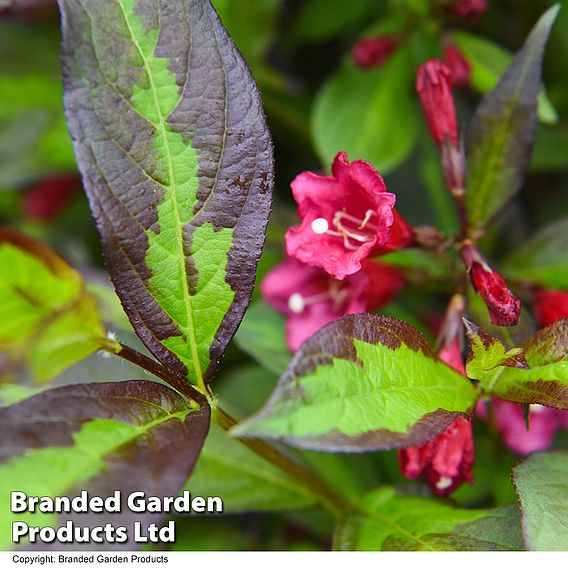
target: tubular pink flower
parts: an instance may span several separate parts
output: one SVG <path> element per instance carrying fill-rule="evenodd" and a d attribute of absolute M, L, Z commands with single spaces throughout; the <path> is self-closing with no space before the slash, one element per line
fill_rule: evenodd
<path fill-rule="evenodd" d="M 301 263 L 294 259 L 287 259 L 272 269 L 262 281 L 261 292 L 264 300 L 278 311 L 287 316 L 286 331 L 287 344 L 292 351 L 296 351 L 302 342 L 327 324 L 347 314 L 360 313 L 376 309 L 390 302 L 403 285 L 404 281 L 399 271 L 393 267 L 370 261 L 363 261 L 363 270 L 341 281 L 331 278 L 324 270 Z"/>
<path fill-rule="evenodd" d="M 471 422 L 459 416 L 444 432 L 430 442 L 419 447 L 410 448 L 399 450 L 399 457 L 402 471 L 406 478 L 415 479 L 423 475 L 437 493 L 445 495 L 454 491 L 465 482 L 473 483 L 472 469 L 474 461 L 474 447 Z"/>
<path fill-rule="evenodd" d="M 545 327 L 563 318 L 568 318 L 568 292 L 560 290 L 547 290 L 538 290 L 535 294 L 534 313 L 541 327 Z"/>
<path fill-rule="evenodd" d="M 302 224 L 289 229 L 285 237 L 287 255 L 310 265 L 323 268 L 328 274 L 340 280 L 360 270 L 362 261 L 374 251 L 380 254 L 382 247 L 388 247 L 392 227 L 395 221 L 394 208 L 396 199 L 394 194 L 387 192 L 383 179 L 369 163 L 362 160 L 349 161 L 345 152 L 339 152 L 332 165 L 332 176 L 322 176 L 309 172 L 300 173 L 291 184 L 294 197 L 298 205 L 298 213 Z"/>
<path fill-rule="evenodd" d="M 489 417 L 488 404 L 491 404 L 494 422 L 497 429 L 500 433 L 506 446 L 513 451 L 519 454 L 524 455 L 537 451 L 545 451 L 551 447 L 557 430 L 568 428 L 568 412 L 533 404 L 529 405 L 529 430 L 527 427 L 523 413 L 522 405 L 515 403 L 493 398 L 489 401 L 479 401 L 476 408 L 476 413 L 485 422 Z"/>

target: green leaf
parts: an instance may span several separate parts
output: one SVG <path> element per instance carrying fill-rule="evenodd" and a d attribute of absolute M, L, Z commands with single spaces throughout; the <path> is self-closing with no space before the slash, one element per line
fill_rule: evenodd
<path fill-rule="evenodd" d="M 415 329 L 399 320 L 367 314 L 345 317 L 327 326 L 302 345 L 265 406 L 256 414 L 233 429 L 233 435 L 280 439 L 294 446 L 325 451 L 363 451 L 420 445 L 439 434 L 459 415 L 466 413 L 475 404 L 476 391 L 464 377 L 438 360 L 430 345 Z"/>
<path fill-rule="evenodd" d="M 0 386 L 0 407 L 6 407 L 17 403 L 37 393 L 37 389 L 26 387 L 20 385 L 7 383 Z"/>
<path fill-rule="evenodd" d="M 406 280 L 420 285 L 437 280 L 446 282 L 452 275 L 453 271 L 453 267 L 446 255 L 438 254 L 416 248 L 408 248 L 395 251 L 381 258 L 381 262 L 399 268 L 403 271 Z"/>
<path fill-rule="evenodd" d="M 259 364 L 278 375 L 284 372 L 290 360 L 291 355 L 285 341 L 284 327 L 285 323 L 284 317 L 261 301 L 257 301 L 249 309 L 235 337 L 235 341 L 239 348 L 256 360 Z"/>
<path fill-rule="evenodd" d="M 119 489 L 125 497 L 135 490 L 159 497 L 175 495 L 190 474 L 208 430 L 209 422 L 208 406 L 198 410 L 189 406 L 186 400 L 167 387 L 147 381 L 124 382 L 69 386 L 44 392 L 8 408 L 0 409 L 0 429 L 3 435 L 0 441 L 0 495 L 4 503 L 8 503 L 10 491 L 18 490 L 34 496 L 72 496 L 80 490 L 87 490 L 90 496 L 108 497 Z M 35 526 L 56 526 L 66 521 L 66 515 L 27 513 L 17 514 L 5 511 L 0 519 L 0 548 L 6 550 L 11 546 L 11 523 L 16 520 Z M 113 513 L 111 521 L 116 526 L 131 526 L 135 520 L 143 523 L 159 522 L 160 515 L 131 512 L 123 502 L 121 513 Z M 81 514 L 81 525 L 105 525 L 105 518 L 98 513 Z M 131 548 L 136 545 L 131 540 L 124 546 Z"/>
<path fill-rule="evenodd" d="M 503 264 L 503 270 L 509 278 L 521 280 L 541 285 L 545 287 L 568 290 L 568 262 L 566 258 L 566 251 L 568 247 L 568 218 L 563 218 L 545 227 L 512 254 Z"/>
<path fill-rule="evenodd" d="M 85 285 L 80 275 L 50 249 L 39 242 L 9 229 L 0 229 L 0 269 L 3 275 L 0 281 L 0 350 L 7 355 L 6 370 L 25 364 L 35 380 L 42 382 L 53 378 L 70 366 L 99 349 L 103 343 L 108 343 L 101 322 L 97 303 L 94 297 L 85 290 Z"/>
<path fill-rule="evenodd" d="M 547 39 L 560 7 L 556 6 L 551 8 L 541 17 L 523 47 L 517 54 L 496 87 L 484 97 L 471 121 L 467 143 L 468 165 L 468 175 L 466 199 L 469 221 L 475 227 L 481 227 L 491 219 L 519 190 L 529 163 L 537 122 L 537 96 L 541 89 L 541 78 L 542 60 Z"/>
<path fill-rule="evenodd" d="M 536 367 L 562 361 L 568 358 L 568 319 L 562 319 L 540 330 L 523 344 L 523 348 L 525 353 L 526 358 L 531 367 Z"/>
<path fill-rule="evenodd" d="M 156 3 L 131 0 L 61 0 L 64 38 L 63 49 L 66 113 L 84 183 L 102 238 L 108 268 L 126 312 L 140 338 L 160 362 L 202 387 L 210 380 L 250 301 L 258 259 L 262 248 L 270 206 L 273 172 L 272 147 L 258 92 L 248 68 L 231 41 L 208 0 Z"/>
<path fill-rule="evenodd" d="M 382 68 L 371 70 L 359 70 L 348 59 L 339 71 L 323 87 L 317 96 L 312 116 L 312 133 L 316 150 L 324 164 L 330 164 L 338 151 L 346 151 L 351 159 L 358 158 L 370 161 L 382 174 L 393 170 L 406 159 L 414 147 L 417 135 L 416 110 L 410 86 L 413 72 L 409 50 L 407 46 L 398 50 Z"/>
<path fill-rule="evenodd" d="M 256 64 L 261 62 L 273 38 L 277 24 L 281 0 L 241 0 L 237 3 L 232 0 L 212 0 L 213 4 L 229 34 L 248 64 L 254 68 Z"/>
<path fill-rule="evenodd" d="M 302 4 L 300 12 L 294 26 L 294 32 L 299 38 L 314 41 L 320 41 L 342 33 L 368 18 L 376 11 L 377 3 L 373 0 L 359 0 L 355 2 L 344 2 L 344 0 L 305 0 Z"/>
<path fill-rule="evenodd" d="M 335 548 L 344 551 L 373 551 L 396 550 L 428 551 L 517 550 L 522 549 L 522 543 L 518 513 L 514 508 L 504 508 L 491 511 L 459 509 L 435 500 L 411 496 L 397 495 L 395 489 L 384 488 L 367 495 L 361 504 L 360 510 L 349 517 L 339 526 L 335 539 Z"/>
<path fill-rule="evenodd" d="M 194 472 L 185 487 L 194 495 L 222 495 L 225 512 L 229 514 L 250 511 L 270 511 L 296 509 L 312 506 L 315 502 L 310 492 L 283 473 L 277 468 L 255 454 L 245 446 L 230 437 L 217 427 L 212 427 Z"/>
<path fill-rule="evenodd" d="M 568 551 L 568 453 L 563 452 L 535 453 L 513 469 L 513 480 L 521 505 L 525 541 L 529 550 L 544 551 Z"/>
<path fill-rule="evenodd" d="M 466 320 L 465 322 L 468 341 L 469 343 L 469 353 L 466 364 L 466 375 L 472 379 L 479 380 L 484 388 L 490 389 L 492 382 L 496 380 L 495 375 L 501 373 L 504 367 L 528 367 L 522 348 L 514 348 L 507 350 L 501 341 L 483 332 L 470 322 Z"/>
<path fill-rule="evenodd" d="M 552 171 L 565 170 L 568 166 L 568 129 L 562 126 L 550 127 L 545 127 L 541 126 L 537 133 L 532 159 L 531 168 L 532 171 Z"/>
<path fill-rule="evenodd" d="M 24 24 L 9 20 L 0 23 L 0 60 L 2 64 L 2 73 L 0 77 L 0 179 L 3 187 L 9 188 L 25 183 L 34 178 L 56 171 L 75 169 L 75 161 L 63 111 L 59 61 L 60 36 L 55 27 L 38 24 Z"/>
<path fill-rule="evenodd" d="M 466 57 L 471 66 L 471 84 L 473 88 L 483 94 L 491 90 L 498 84 L 499 80 L 510 64 L 513 57 L 510 52 L 486 38 L 471 34 L 462 30 L 452 31 L 452 38 Z M 558 114 L 543 89 L 538 96 L 538 115 L 541 123 L 554 124 L 558 122 Z"/>
<path fill-rule="evenodd" d="M 466 373 L 469 378 L 479 380 L 482 388 L 486 393 L 513 402 L 529 404 L 540 404 L 555 408 L 568 410 L 568 360 L 562 359 L 546 364 L 538 365 L 546 355 L 557 355 L 561 349 L 566 349 L 565 332 L 552 343 L 550 337 L 558 327 L 543 332 L 527 342 L 534 366 L 530 367 L 522 348 L 516 348 L 506 351 L 504 346 L 499 340 L 481 332 L 470 324 L 467 329 L 470 352 L 466 366 Z"/>

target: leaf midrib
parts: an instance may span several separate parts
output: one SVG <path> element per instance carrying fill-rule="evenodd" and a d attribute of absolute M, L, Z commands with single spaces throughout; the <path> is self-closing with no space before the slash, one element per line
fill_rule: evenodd
<path fill-rule="evenodd" d="M 168 182 L 165 186 L 169 192 L 172 200 L 176 226 L 180 229 L 182 225 L 179 213 L 171 150 L 166 133 L 164 117 L 158 101 L 154 78 L 147 60 L 140 46 L 137 41 L 122 3 L 118 2 L 122 12 L 133 43 L 141 57 L 150 85 L 150 89 L 158 118 L 158 130 L 163 143 L 168 172 Z M 182 231 L 176 230 L 176 244 L 179 252 L 178 257 L 179 266 L 185 281 L 183 287 L 183 299 L 186 309 L 188 330 L 187 337 L 190 346 L 191 357 L 198 385 L 205 391 L 203 376 L 198 354 L 190 295 L 187 284 L 189 280 L 186 266 L 182 235 Z"/>

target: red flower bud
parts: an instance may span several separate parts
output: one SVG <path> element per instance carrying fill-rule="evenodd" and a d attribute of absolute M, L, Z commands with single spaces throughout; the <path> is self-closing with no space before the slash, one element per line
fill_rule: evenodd
<path fill-rule="evenodd" d="M 489 311 L 491 323 L 501 326 L 512 326 L 518 323 L 521 308 L 519 299 L 515 297 L 509 289 L 503 277 L 497 272 L 492 269 L 484 258 L 473 244 L 465 243 L 461 250 L 462 258 L 476 290 L 482 297 Z"/>
<path fill-rule="evenodd" d="M 381 66 L 385 63 L 397 47 L 398 43 L 393 37 L 387 36 L 377 36 L 360 39 L 353 47 L 351 51 L 351 55 L 356 65 L 363 69 L 369 69 Z"/>
<path fill-rule="evenodd" d="M 535 302 L 534 307 L 535 315 L 541 327 L 545 327 L 563 318 L 568 318 L 568 292 L 557 290 L 540 290 L 535 293 Z"/>
<path fill-rule="evenodd" d="M 475 20 L 483 14 L 489 9 L 489 4 L 487 0 L 454 0 L 444 8 L 449 12 L 456 16 L 464 19 Z"/>
<path fill-rule="evenodd" d="M 440 144 L 449 139 L 454 145 L 458 145 L 457 122 L 455 107 L 451 87 L 451 73 L 447 66 L 439 60 L 429 60 L 418 68 L 416 87 L 418 92 L 428 127 L 436 143 Z"/>
<path fill-rule="evenodd" d="M 66 174 L 55 174 L 41 180 L 26 191 L 24 195 L 22 205 L 24 215 L 29 218 L 44 221 L 51 221 L 63 210 L 80 191 L 80 183 L 79 179 L 76 175 Z"/>
<path fill-rule="evenodd" d="M 443 62 L 447 66 L 451 73 L 452 85 L 458 88 L 470 86 L 471 78 L 472 69 L 470 64 L 460 49 L 452 45 L 450 45 L 445 48 Z"/>
<path fill-rule="evenodd" d="M 471 423 L 459 416 L 444 432 L 431 441 L 419 447 L 410 448 L 399 450 L 399 458 L 402 472 L 407 478 L 416 479 L 422 474 L 437 493 L 442 494 L 448 494 L 454 491 L 465 481 L 473 483 L 472 469 L 474 461 L 474 447 Z"/>

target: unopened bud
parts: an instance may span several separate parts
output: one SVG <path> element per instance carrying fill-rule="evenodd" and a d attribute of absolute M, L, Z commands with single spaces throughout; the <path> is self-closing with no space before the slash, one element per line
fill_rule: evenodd
<path fill-rule="evenodd" d="M 443 62 L 438 60 L 429 60 L 418 68 L 416 87 L 430 132 L 437 144 L 441 144 L 449 138 L 454 145 L 458 146 L 457 121 L 451 86 L 451 72 Z"/>
<path fill-rule="evenodd" d="M 512 326 L 518 323 L 521 305 L 519 299 L 515 297 L 509 289 L 503 277 L 489 265 L 473 243 L 465 242 L 461 250 L 461 255 L 473 285 L 484 301 L 490 314 L 491 324 L 502 326 Z"/>

